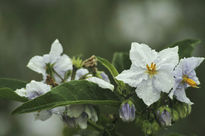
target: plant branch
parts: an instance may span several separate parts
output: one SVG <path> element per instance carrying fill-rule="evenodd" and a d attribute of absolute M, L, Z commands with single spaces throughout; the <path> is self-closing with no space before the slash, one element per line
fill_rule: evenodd
<path fill-rule="evenodd" d="M 106 129 L 102 126 L 95 123 L 89 120 L 88 119 L 88 124 L 94 128 L 99 131 L 103 131 L 105 133 L 109 136 L 112 136 L 112 134 Z"/>

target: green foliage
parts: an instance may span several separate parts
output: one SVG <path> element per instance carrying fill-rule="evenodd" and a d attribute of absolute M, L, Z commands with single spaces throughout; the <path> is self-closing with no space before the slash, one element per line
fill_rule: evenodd
<path fill-rule="evenodd" d="M 179 46 L 179 56 L 180 58 L 187 57 L 191 57 L 193 51 L 196 45 L 197 46 L 200 42 L 200 40 L 192 39 L 187 39 L 185 40 L 179 41 L 171 45 L 170 47 Z"/>
<path fill-rule="evenodd" d="M 113 64 L 112 64 L 107 60 L 103 58 L 99 57 L 97 57 L 97 61 L 100 62 L 103 66 L 107 68 L 112 76 L 115 77 L 119 74 L 117 70 L 114 66 Z"/>
<path fill-rule="evenodd" d="M 173 133 L 171 134 L 166 135 L 168 136 L 184 136 L 184 135 L 177 133 Z"/>
<path fill-rule="evenodd" d="M 189 105 L 185 103 L 183 103 L 179 102 L 175 104 L 173 110 L 177 112 L 172 112 L 175 113 L 175 118 L 180 118 L 182 119 L 187 117 L 191 112 L 191 105 Z M 177 116 L 178 114 L 178 117 Z"/>
<path fill-rule="evenodd" d="M 114 53 L 112 61 L 112 63 L 116 68 L 119 72 L 123 72 L 122 71 L 130 68 L 131 64 L 131 62 L 129 58 L 129 53 L 125 52 L 118 52 Z"/>
<path fill-rule="evenodd" d="M 88 127 L 88 128 L 83 130 L 83 129 L 76 128 L 72 128 L 65 126 L 63 130 L 63 136 L 80 136 L 78 135 L 83 136 L 101 136 L 99 132 L 94 129 L 90 127 Z"/>
<path fill-rule="evenodd" d="M 15 93 L 12 89 L 8 88 L 0 88 L 0 98 L 11 100 L 17 101 L 24 102 L 28 101 L 28 99 L 24 97 L 22 97 Z"/>
<path fill-rule="evenodd" d="M 13 79 L 11 79 L 1 78 L 0 81 L 0 98 L 5 99 L 18 101 L 23 102 L 27 101 L 27 98 L 23 97 L 22 97 L 18 95 L 14 92 L 17 88 L 18 89 L 22 88 L 26 86 L 26 83 L 25 82 Z"/>
<path fill-rule="evenodd" d="M 71 104 L 100 104 L 105 105 L 103 104 L 112 105 L 118 105 L 121 103 L 120 102 L 116 96 L 109 90 L 108 89 L 104 89 L 93 83 L 85 80 L 78 80 L 74 81 L 71 81 L 67 83 L 65 83 L 54 88 L 49 92 L 39 97 L 24 104 L 16 109 L 13 113 L 15 114 L 20 113 L 24 113 L 42 110 L 45 109 L 51 109 L 58 106 L 63 106 Z"/>
<path fill-rule="evenodd" d="M 0 79 L 0 88 L 2 88 L 6 87 L 11 89 L 14 90 L 22 88 L 26 86 L 26 82 L 18 80 L 13 79 L 1 78 Z"/>
<path fill-rule="evenodd" d="M 63 136 L 72 136 L 78 133 L 79 129 L 77 128 L 72 128 L 65 126 L 63 130 Z"/>
<path fill-rule="evenodd" d="M 120 88 L 123 89 L 125 88 L 125 84 L 121 81 L 118 81 L 115 77 L 119 74 L 117 70 L 113 64 L 112 64 L 107 60 L 103 58 L 99 57 L 97 57 L 97 61 L 101 63 L 106 69 L 107 67 L 107 69 L 110 73 L 112 76 L 112 77 L 117 85 L 119 85 Z"/>
<path fill-rule="evenodd" d="M 159 124 L 155 121 L 153 122 L 151 122 L 147 120 L 143 121 L 142 125 L 142 129 L 144 133 L 144 134 L 149 135 L 155 134 L 160 128 Z"/>

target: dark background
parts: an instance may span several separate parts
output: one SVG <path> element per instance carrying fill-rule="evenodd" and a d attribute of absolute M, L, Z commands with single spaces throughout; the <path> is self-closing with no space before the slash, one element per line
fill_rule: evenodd
<path fill-rule="evenodd" d="M 0 77 L 6 77 L 15 78 L 28 81 L 32 79 L 40 79 L 39 75 L 29 70 L 26 66 L 29 60 L 32 56 L 45 54 L 49 52 L 51 43 L 57 38 L 62 42 L 65 52 L 71 57 L 75 55 L 82 55 L 86 58 L 94 54 L 112 60 L 112 54 L 116 51 L 129 51 L 131 43 L 133 41 L 146 43 L 153 48 L 165 47 L 170 44 L 176 41 L 191 38 L 202 39 L 201 43 L 194 52 L 194 56 L 204 56 L 205 50 L 205 31 L 204 27 L 205 21 L 205 0 L 183 0 L 179 1 L 175 0 L 140 0 L 136 1 L 112 0 L 17 0 L 0 0 Z M 8 101 L 4 101 L 0 100 L 0 136 L 36 136 L 40 135 L 49 136 L 59 136 L 60 129 L 63 127 L 59 120 L 54 119 L 44 122 L 35 121 L 32 115 L 12 116 L 8 113 L 17 105 Z M 200 89 L 188 89 L 187 92 L 194 104 L 192 114 L 187 118 L 178 122 L 172 127 L 162 132 L 164 134 L 170 131 L 179 132 L 183 134 L 193 136 L 195 135 L 202 136 L 205 132 L 204 126 L 205 122 L 204 116 L 205 112 L 204 106 L 205 102 L 205 92 L 203 88 L 205 88 L 205 79 L 204 74 L 205 62 L 196 70 L 201 82 Z M 128 134 L 132 136 L 132 131 Z"/>

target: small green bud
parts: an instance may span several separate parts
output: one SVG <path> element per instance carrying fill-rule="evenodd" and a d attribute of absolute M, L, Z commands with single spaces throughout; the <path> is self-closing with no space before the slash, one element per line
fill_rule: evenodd
<path fill-rule="evenodd" d="M 78 69 L 83 67 L 83 60 L 79 57 L 73 57 L 72 60 L 73 66 L 77 68 Z"/>
<path fill-rule="evenodd" d="M 160 128 L 159 123 L 158 125 L 157 121 L 154 121 L 152 124 L 152 130 L 153 132 L 157 132 Z"/>
<path fill-rule="evenodd" d="M 183 103 L 178 103 L 175 107 L 175 108 L 178 113 L 180 118 L 182 119 L 187 117 L 191 112 L 191 105 L 190 105 Z"/>
<path fill-rule="evenodd" d="M 173 121 L 175 121 L 179 120 L 179 115 L 177 111 L 173 109 L 172 112 L 172 117 Z"/>
<path fill-rule="evenodd" d="M 190 114 L 192 109 L 191 105 L 187 105 L 188 112 L 188 116 Z"/>
<path fill-rule="evenodd" d="M 143 132 L 147 135 L 151 135 L 152 133 L 152 125 L 148 120 L 144 120 L 146 121 L 143 121 L 142 128 Z"/>

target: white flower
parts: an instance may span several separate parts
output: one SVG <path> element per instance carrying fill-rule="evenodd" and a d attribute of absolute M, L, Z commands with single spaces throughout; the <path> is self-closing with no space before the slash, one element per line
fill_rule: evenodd
<path fill-rule="evenodd" d="M 132 64 L 129 70 L 125 70 L 116 77 L 117 79 L 122 81 L 128 84 L 132 87 L 136 88 L 136 92 L 139 98 L 143 100 L 145 104 L 149 106 L 155 102 L 159 100 L 161 91 L 162 92 L 169 93 L 170 90 L 173 86 L 174 80 L 172 74 L 172 72 L 174 68 L 177 64 L 179 59 L 178 54 L 178 47 L 170 48 L 165 49 L 159 52 L 155 52 L 157 51 L 151 49 L 148 45 L 136 43 L 132 43 L 132 44 L 130 52 L 130 59 L 132 63 Z"/>
<path fill-rule="evenodd" d="M 62 115 L 62 117 L 63 121 L 69 125 L 69 126 L 74 127 L 78 126 L 82 129 L 86 129 L 87 127 L 87 121 L 88 119 L 94 122 L 97 122 L 98 118 L 97 114 L 94 108 L 92 107 L 94 106 L 88 105 L 76 105 L 72 104 L 74 105 L 70 105 L 66 107 L 67 111 L 67 113 Z"/>
<path fill-rule="evenodd" d="M 25 86 L 27 87 L 25 88 L 19 89 L 18 88 L 15 92 L 19 95 L 27 98 L 31 100 L 32 99 L 34 99 L 46 93 L 51 90 L 51 86 L 43 83 L 42 82 L 38 82 L 33 80 Z M 34 114 L 36 120 L 37 119 L 42 120 L 42 121 L 46 120 L 51 117 L 52 114 L 50 110 L 43 110 L 41 111 L 40 111 Z"/>
<path fill-rule="evenodd" d="M 62 46 L 58 40 L 57 39 L 52 43 L 51 48 L 51 49 L 49 53 L 50 54 L 46 54 L 42 56 L 36 56 L 32 57 L 27 66 L 27 67 L 36 72 L 43 75 L 43 79 L 46 80 L 47 76 L 47 75 L 51 74 L 49 72 L 48 74 L 46 70 L 48 66 L 51 66 L 55 72 L 53 73 L 55 81 L 58 83 L 60 83 L 64 77 L 66 73 L 68 70 L 72 70 L 72 60 L 66 55 L 65 54 L 61 55 L 63 53 L 63 49 Z M 56 74 L 57 73 L 59 74 Z"/>
<path fill-rule="evenodd" d="M 27 87 L 25 88 L 18 89 L 15 91 L 18 95 L 26 97 L 29 99 L 35 99 L 36 97 L 40 97 L 39 96 L 44 94 L 51 90 L 51 86 L 41 82 L 38 82 L 33 80 L 25 86 Z"/>
<path fill-rule="evenodd" d="M 41 110 L 41 111 L 34 113 L 35 119 L 38 120 L 44 121 L 48 119 L 52 116 L 52 112 L 49 110 Z"/>
<path fill-rule="evenodd" d="M 177 100 L 191 105 L 192 103 L 189 98 L 187 98 L 185 91 L 186 88 L 191 87 L 197 88 L 197 84 L 198 86 L 200 83 L 196 75 L 195 68 L 196 68 L 203 62 L 204 58 L 200 57 L 191 57 L 189 58 L 185 58 L 180 60 L 180 62 L 175 69 L 173 73 L 173 74 L 175 78 L 175 84 L 173 89 L 169 95 L 170 98 L 173 98 L 173 95 L 175 95 Z"/>

